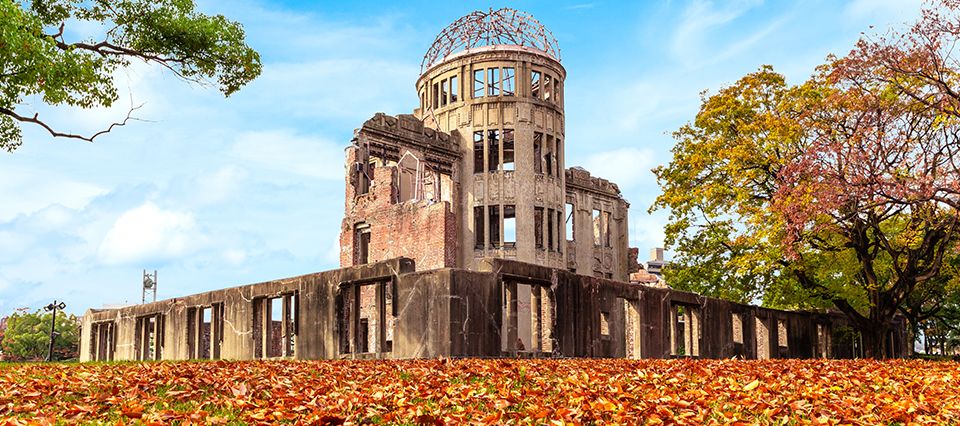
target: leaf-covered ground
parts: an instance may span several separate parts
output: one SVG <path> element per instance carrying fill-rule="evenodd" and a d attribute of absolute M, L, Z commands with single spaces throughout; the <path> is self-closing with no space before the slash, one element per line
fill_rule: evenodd
<path fill-rule="evenodd" d="M 242 424 L 249 423 L 357 424 L 514 424 L 609 423 L 754 424 L 957 424 L 960 420 L 960 364 L 952 362 L 906 361 L 769 360 L 765 361 L 705 360 L 497 360 L 178 362 L 92 364 L 26 364 L 0 365 L 0 424 L 73 423 L 89 422 Z"/>

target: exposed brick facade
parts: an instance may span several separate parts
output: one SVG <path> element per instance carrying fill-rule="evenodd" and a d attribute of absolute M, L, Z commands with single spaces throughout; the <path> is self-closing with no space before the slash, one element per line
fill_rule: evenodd
<path fill-rule="evenodd" d="M 429 269 L 457 266 L 458 240 L 458 216 L 453 207 L 457 191 L 455 180 L 458 151 L 449 142 L 450 136 L 424 127 L 420 121 L 410 116 L 393 117 L 378 113 L 359 130 L 353 144 L 346 152 L 346 186 L 345 213 L 340 236 L 340 264 L 344 267 L 401 257 L 416 259 L 417 264 Z M 359 253 L 363 245 L 359 241 L 358 231 L 369 232 L 365 263 Z"/>

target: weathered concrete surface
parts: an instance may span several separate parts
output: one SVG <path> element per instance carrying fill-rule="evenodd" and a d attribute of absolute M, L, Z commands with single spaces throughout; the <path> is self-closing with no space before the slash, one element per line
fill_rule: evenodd
<path fill-rule="evenodd" d="M 761 353 L 773 358 L 804 357 L 856 357 L 856 336 L 843 316 L 836 313 L 788 312 L 738 304 L 688 293 L 581 275 L 554 268 L 494 258 L 481 259 L 475 271 L 449 268 L 417 271 L 411 259 L 398 259 L 226 289 L 118 309 L 88 311 L 83 320 L 81 361 L 147 359 L 150 353 L 159 353 L 158 359 L 198 359 L 198 336 L 210 335 L 212 349 L 203 358 L 244 359 L 285 357 L 303 359 L 473 357 L 517 356 L 522 357 L 604 357 L 663 358 L 685 356 L 717 358 L 756 358 Z M 138 318 L 158 317 L 162 337 L 151 343 L 145 340 L 142 325 L 138 334 Z M 893 338 L 895 356 L 909 355 L 909 341 L 903 321 L 899 320 Z M 214 314 L 209 327 L 190 319 L 188 313 L 222 306 L 222 327 Z M 289 295 L 292 307 L 264 318 L 264 301 Z M 114 330 L 111 347 L 104 352 L 93 332 L 108 326 Z M 286 354 L 279 348 L 290 337 L 292 351 Z M 756 324 L 764 324 L 767 332 L 759 339 Z M 288 314 L 291 322 L 267 321 Z"/>

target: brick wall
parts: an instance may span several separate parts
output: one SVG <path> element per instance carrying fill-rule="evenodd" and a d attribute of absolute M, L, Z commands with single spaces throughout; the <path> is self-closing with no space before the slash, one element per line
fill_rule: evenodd
<path fill-rule="evenodd" d="M 340 239 L 340 263 L 342 267 L 352 266 L 354 262 L 354 229 L 359 222 L 369 226 L 370 236 L 368 263 L 399 257 L 413 258 L 419 270 L 431 269 L 456 266 L 457 242 L 457 221 L 450 202 L 416 201 L 396 203 L 396 191 L 393 184 L 397 169 L 393 167 L 381 167 L 374 170 L 373 182 L 367 194 L 356 196 L 353 186 L 347 178 L 347 208 L 342 225 Z M 348 162 L 354 156 L 353 152 L 348 152 Z"/>

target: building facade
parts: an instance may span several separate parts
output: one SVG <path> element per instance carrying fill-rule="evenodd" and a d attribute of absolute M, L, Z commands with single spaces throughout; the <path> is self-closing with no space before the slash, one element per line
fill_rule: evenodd
<path fill-rule="evenodd" d="M 339 269 L 115 309 L 88 310 L 83 320 L 80 360 L 239 359 L 299 358 L 304 359 L 533 356 L 544 357 L 856 357 L 860 342 L 844 318 L 838 314 L 778 311 L 719 300 L 629 281 L 658 283 L 663 250 L 642 274 L 636 250 L 628 247 L 628 207 L 617 185 L 578 167 L 565 168 L 564 70 L 555 39 L 531 16 L 509 9 L 469 14 L 442 31 L 423 59 L 421 75 L 415 85 L 421 103 L 411 114 L 389 115 L 378 113 L 359 127 L 345 153 L 345 197 Z M 901 320 L 890 337 L 892 354 L 909 354 L 909 340 Z"/>

